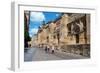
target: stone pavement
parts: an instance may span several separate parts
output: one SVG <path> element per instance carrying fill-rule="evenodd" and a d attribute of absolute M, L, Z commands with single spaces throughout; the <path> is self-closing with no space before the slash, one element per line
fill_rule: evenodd
<path fill-rule="evenodd" d="M 66 53 L 61 51 L 55 50 L 55 53 L 53 54 L 49 53 L 51 52 L 47 53 L 45 52 L 43 48 L 28 48 L 27 52 L 24 53 L 24 60 L 25 62 L 32 61 L 41 61 L 54 60 L 64 60 L 77 59 L 86 59 L 89 57 L 86 57 L 79 55 L 68 53 Z"/>
<path fill-rule="evenodd" d="M 71 53 L 61 52 L 63 51 L 58 51 L 56 50 L 54 55 L 55 55 L 67 60 L 70 59 L 68 60 L 73 59 L 88 59 L 88 57 L 86 57 L 79 55 Z"/>

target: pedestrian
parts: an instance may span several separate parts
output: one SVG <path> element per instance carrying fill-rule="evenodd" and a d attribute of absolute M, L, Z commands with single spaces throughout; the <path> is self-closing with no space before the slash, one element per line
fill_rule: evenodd
<path fill-rule="evenodd" d="M 47 46 L 45 46 L 45 51 L 47 54 Z"/>
<path fill-rule="evenodd" d="M 50 49 L 50 48 L 48 44 L 47 49 L 48 54 Z"/>
<path fill-rule="evenodd" d="M 54 54 L 55 47 L 53 46 L 52 45 L 51 53 Z"/>

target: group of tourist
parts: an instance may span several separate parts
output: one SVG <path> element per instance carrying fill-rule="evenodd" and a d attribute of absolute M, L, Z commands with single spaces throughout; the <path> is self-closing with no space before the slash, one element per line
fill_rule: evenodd
<path fill-rule="evenodd" d="M 52 44 L 52 46 L 46 45 L 45 47 L 45 51 L 46 53 L 50 53 L 54 54 L 55 52 L 55 48 Z"/>

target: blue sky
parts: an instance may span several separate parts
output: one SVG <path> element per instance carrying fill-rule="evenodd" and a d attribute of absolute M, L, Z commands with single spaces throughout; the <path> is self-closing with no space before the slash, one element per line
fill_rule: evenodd
<path fill-rule="evenodd" d="M 38 30 L 38 27 L 42 25 L 41 24 L 43 23 L 44 20 L 46 24 L 48 21 L 52 21 L 59 17 L 61 14 L 62 13 L 54 12 L 32 12 L 34 11 L 30 12 L 30 19 L 29 32 L 30 37 L 34 36 L 34 34 L 36 34 Z"/>

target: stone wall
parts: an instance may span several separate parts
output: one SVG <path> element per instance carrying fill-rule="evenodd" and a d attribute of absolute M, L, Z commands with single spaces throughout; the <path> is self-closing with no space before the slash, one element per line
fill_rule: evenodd
<path fill-rule="evenodd" d="M 76 44 L 78 45 L 74 44 L 76 45 L 65 45 L 61 46 L 61 48 L 62 52 L 71 53 L 80 55 L 88 57 L 90 57 L 90 44 Z"/>

